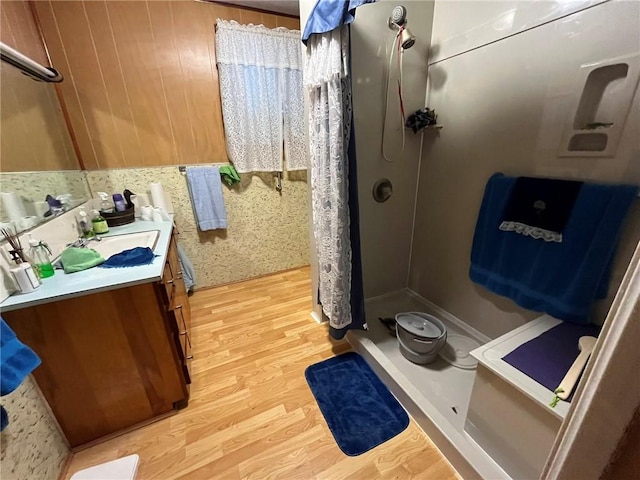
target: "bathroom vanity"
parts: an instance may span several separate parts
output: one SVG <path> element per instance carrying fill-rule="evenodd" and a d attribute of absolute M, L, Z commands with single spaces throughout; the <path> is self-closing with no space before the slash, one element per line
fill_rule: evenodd
<path fill-rule="evenodd" d="M 154 262 L 146 266 L 111 269 L 96 268 L 68 275 L 58 272 L 32 294 L 11 297 L 0 306 L 3 316 L 19 337 L 40 356 L 43 364 L 32 373 L 72 448 L 77 447 L 148 422 L 187 405 L 189 396 L 191 348 L 189 303 L 177 254 L 176 231 L 171 222 L 136 222 L 125 227 L 112 228 L 112 235 L 158 230 Z"/>

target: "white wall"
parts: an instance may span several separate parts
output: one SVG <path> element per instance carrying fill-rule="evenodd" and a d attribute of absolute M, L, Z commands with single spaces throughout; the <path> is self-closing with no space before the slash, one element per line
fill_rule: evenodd
<path fill-rule="evenodd" d="M 540 0 L 505 0 L 501 1 L 473 0 L 438 0 L 435 5 L 434 15 L 438 20 L 434 23 L 431 43 L 430 62 L 436 62 L 540 25 L 603 2 L 607 0 L 564 0 L 560 1 Z"/>
<path fill-rule="evenodd" d="M 386 73 L 389 58 L 389 52 L 395 33 L 387 27 L 387 21 L 394 6 L 400 3 L 407 7 L 409 27 L 417 39 L 416 44 L 404 53 L 404 103 L 407 114 L 424 106 L 426 83 L 427 59 L 432 25 L 433 1 L 407 1 L 383 0 L 358 8 L 355 21 L 351 27 L 353 99 L 358 171 L 361 239 L 365 299 L 406 287 L 408 270 L 421 136 L 408 131 L 405 150 L 400 154 L 401 138 L 398 116 L 395 78 L 392 78 L 388 117 L 388 149 L 399 151 L 391 157 L 395 163 L 388 163 L 381 157 L 381 141 Z M 372 187 L 376 180 L 385 176 L 393 182 L 394 194 L 386 203 L 376 203 L 372 197 Z"/>
<path fill-rule="evenodd" d="M 536 315 L 471 283 L 468 277 L 469 259 L 473 232 L 485 183 L 492 173 L 499 171 L 512 175 L 545 176 L 640 184 L 640 145 L 637 138 L 640 127 L 640 99 L 636 93 L 616 155 L 608 158 L 558 157 L 558 148 L 574 102 L 581 92 L 578 82 L 581 65 L 638 51 L 640 44 L 639 22 L 640 6 L 639 2 L 608 2 L 429 66 L 428 105 L 435 108 L 444 127 L 437 135 L 425 135 L 417 206 L 413 253 L 409 284 L 411 288 L 490 337 L 495 337 L 522 324 Z M 640 205 L 636 204 L 629 216 L 623 242 L 617 256 L 617 266 L 610 290 L 614 294 L 640 234 Z M 433 24 L 443 31 L 443 23 L 466 26 L 467 18 L 482 24 L 487 7 L 468 2 L 457 15 L 440 16 L 442 10 L 438 1 Z M 612 296 L 598 308 L 602 319 L 610 303 Z M 508 10 L 513 2 L 504 2 L 502 9 Z"/>

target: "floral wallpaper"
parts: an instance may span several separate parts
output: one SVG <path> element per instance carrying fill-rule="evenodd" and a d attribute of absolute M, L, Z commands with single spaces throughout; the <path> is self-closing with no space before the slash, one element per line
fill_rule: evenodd
<path fill-rule="evenodd" d="M 196 225 L 189 195 L 186 176 L 176 166 L 162 167 L 99 170 L 87 172 L 87 179 L 95 198 L 96 191 L 121 192 L 126 188 L 135 193 L 147 193 L 151 182 L 160 182 L 170 195 L 175 212 L 175 221 L 180 232 L 179 240 L 194 265 L 197 278 L 196 289 L 229 283 L 309 264 L 308 191 L 305 171 L 284 173 L 282 193 L 276 192 L 274 175 L 268 173 L 242 174 L 240 183 L 230 188 L 223 184 L 223 195 L 227 211 L 228 229 L 200 232 Z"/>
<path fill-rule="evenodd" d="M 7 411 L 9 418 L 9 424 L 0 434 L 0 478 L 8 480 L 21 480 L 25 479 L 42 480 L 54 480 L 58 478 L 64 466 L 69 453 L 68 446 L 34 381 L 31 377 L 27 377 L 20 387 L 10 394 L 3 397 L 0 402 Z"/>

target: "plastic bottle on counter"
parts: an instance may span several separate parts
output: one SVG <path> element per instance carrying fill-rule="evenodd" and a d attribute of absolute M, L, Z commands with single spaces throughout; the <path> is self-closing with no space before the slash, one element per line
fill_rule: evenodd
<path fill-rule="evenodd" d="M 114 193 L 112 197 L 114 202 L 115 208 L 116 211 L 121 212 L 126 210 L 127 206 L 122 194 L 118 193 Z"/>
<path fill-rule="evenodd" d="M 51 251 L 46 243 L 35 239 L 29 233 L 29 241 L 30 249 L 27 255 L 36 274 L 41 278 L 48 278 L 54 275 L 54 269 L 51 260 Z"/>
<path fill-rule="evenodd" d="M 97 194 L 99 197 L 101 201 L 100 205 L 99 210 L 102 213 L 113 213 L 114 209 L 114 204 L 109 200 L 109 196 L 107 193 L 103 192 L 98 192 Z"/>
<path fill-rule="evenodd" d="M 108 225 L 105 219 L 98 210 L 92 210 L 92 214 L 93 216 L 92 221 L 93 231 L 97 234 L 103 234 L 109 231 Z"/>
<path fill-rule="evenodd" d="M 80 207 L 78 213 L 78 217 L 77 219 L 79 232 L 81 236 L 85 237 L 85 238 L 93 236 L 93 232 L 92 223 L 87 213 L 84 208 L 85 207 Z"/>

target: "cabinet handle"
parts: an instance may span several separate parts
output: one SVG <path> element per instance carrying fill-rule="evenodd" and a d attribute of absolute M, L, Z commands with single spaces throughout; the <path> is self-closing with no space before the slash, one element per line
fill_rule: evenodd
<path fill-rule="evenodd" d="M 193 359 L 193 355 L 188 355 L 186 358 L 187 360 L 191 360 Z"/>
<path fill-rule="evenodd" d="M 181 305 L 177 305 L 173 308 L 176 309 L 182 309 L 182 305 L 180 304 Z"/>
<path fill-rule="evenodd" d="M 185 331 L 179 333 L 180 336 L 185 336 L 187 333 L 186 329 Z"/>
<path fill-rule="evenodd" d="M 165 284 L 172 284 L 174 283 L 174 279 L 173 278 L 171 279 L 166 281 Z"/>

